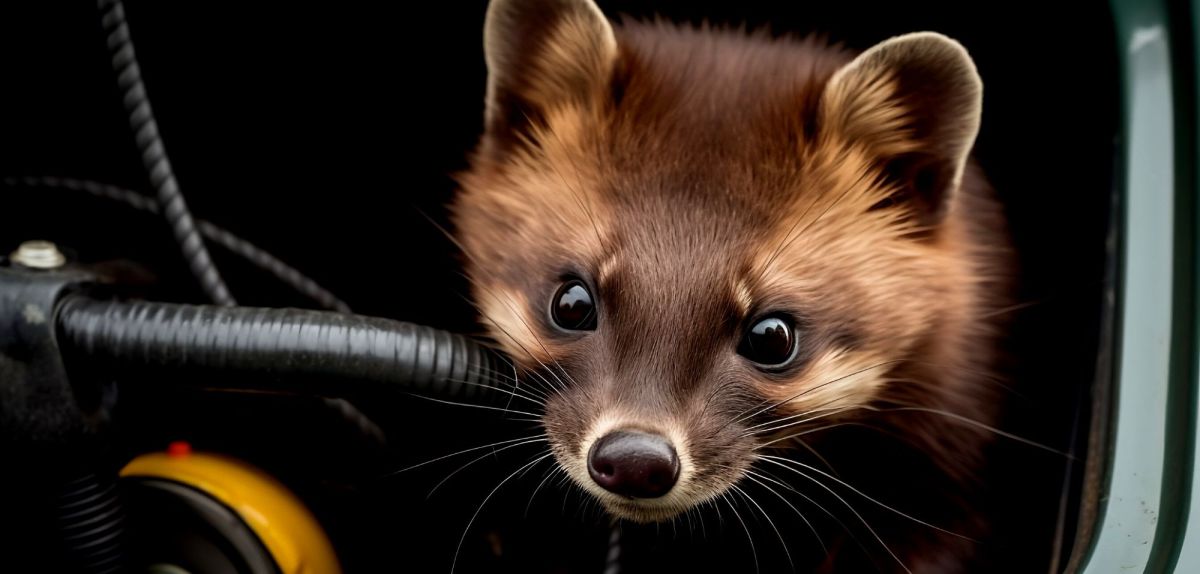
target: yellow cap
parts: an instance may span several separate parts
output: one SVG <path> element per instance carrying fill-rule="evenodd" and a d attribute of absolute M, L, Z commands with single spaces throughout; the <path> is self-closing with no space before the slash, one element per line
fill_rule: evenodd
<path fill-rule="evenodd" d="M 152 453 L 139 456 L 123 468 L 120 474 L 124 477 L 162 478 L 185 484 L 208 494 L 235 511 L 260 539 L 284 574 L 340 574 L 340 568 L 331 543 L 313 515 L 286 487 L 265 473 L 243 462 L 221 455 L 192 452 L 184 445 L 175 444 L 168 453 Z"/>

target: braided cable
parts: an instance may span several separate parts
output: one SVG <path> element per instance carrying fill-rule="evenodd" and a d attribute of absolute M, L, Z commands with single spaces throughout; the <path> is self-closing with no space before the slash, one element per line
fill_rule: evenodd
<path fill-rule="evenodd" d="M 198 230 L 203 237 L 274 276 L 280 281 L 324 308 L 345 313 L 351 313 L 349 305 L 306 275 L 256 245 L 221 227 L 201 219 L 196 221 Z M 6 187 L 17 187 L 59 189 L 88 193 L 93 196 L 115 201 L 142 212 L 159 214 L 159 206 L 154 200 L 132 190 L 93 181 L 49 176 L 33 177 L 5 177 L 0 182 Z"/>
<path fill-rule="evenodd" d="M 166 153 L 141 75 L 121 0 L 97 0 L 114 71 L 117 75 L 117 82 L 142 161 L 156 194 L 159 206 L 166 219 L 191 271 L 208 297 L 220 305 L 231 306 L 236 303 L 211 259 L 185 201 Z"/>

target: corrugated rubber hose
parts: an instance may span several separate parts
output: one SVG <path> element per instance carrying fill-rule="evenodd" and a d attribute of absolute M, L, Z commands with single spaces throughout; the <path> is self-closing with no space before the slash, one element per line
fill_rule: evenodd
<path fill-rule="evenodd" d="M 63 298 L 57 313 L 59 343 L 73 368 L 82 373 L 169 373 L 171 380 L 195 380 L 210 388 L 227 388 L 306 393 L 335 397 L 359 396 L 380 391 L 397 390 L 481 403 L 505 397 L 504 383 L 515 378 L 512 365 L 505 358 L 467 337 L 405 322 L 314 310 L 203 306 L 149 302 L 104 302 L 77 295 Z"/>

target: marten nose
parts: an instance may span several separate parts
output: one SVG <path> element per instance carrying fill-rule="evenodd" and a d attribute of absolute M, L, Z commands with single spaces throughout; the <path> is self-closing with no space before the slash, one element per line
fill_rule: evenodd
<path fill-rule="evenodd" d="M 616 431 L 605 435 L 594 443 L 588 455 L 588 470 L 594 481 L 605 489 L 618 495 L 635 498 L 654 498 L 663 496 L 673 487 L 678 478 L 680 467 L 676 451 L 668 440 L 658 435 L 628 431 Z"/>

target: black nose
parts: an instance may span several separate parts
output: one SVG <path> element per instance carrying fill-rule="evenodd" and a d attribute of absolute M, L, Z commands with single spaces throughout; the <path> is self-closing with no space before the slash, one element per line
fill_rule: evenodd
<path fill-rule="evenodd" d="M 589 472 L 594 481 L 605 489 L 619 495 L 636 498 L 655 498 L 665 495 L 674 485 L 678 478 L 680 467 L 676 451 L 668 440 L 658 435 L 627 431 L 618 431 L 607 434 L 594 443 L 589 452 L 588 461 Z"/>

